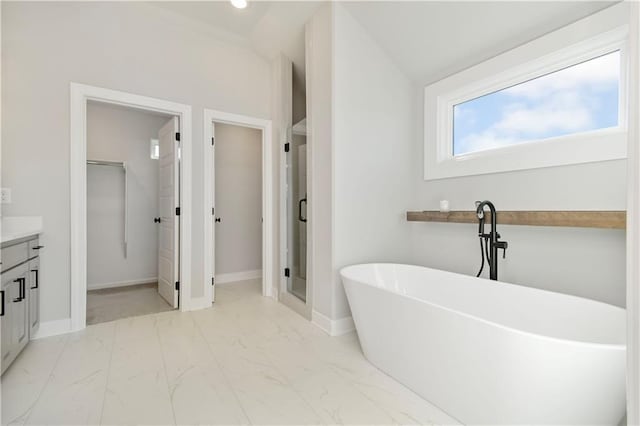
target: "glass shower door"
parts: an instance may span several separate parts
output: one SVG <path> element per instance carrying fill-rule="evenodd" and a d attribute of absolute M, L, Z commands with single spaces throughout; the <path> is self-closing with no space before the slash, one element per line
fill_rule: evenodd
<path fill-rule="evenodd" d="M 287 160 L 287 240 L 287 255 L 289 274 L 287 278 L 287 292 L 303 302 L 307 301 L 307 286 L 306 281 L 307 253 L 307 172 L 306 135 L 292 134 L 289 150 L 286 154 Z"/>

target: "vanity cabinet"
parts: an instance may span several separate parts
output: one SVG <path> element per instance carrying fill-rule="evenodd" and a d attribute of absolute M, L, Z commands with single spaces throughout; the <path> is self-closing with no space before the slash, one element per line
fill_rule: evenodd
<path fill-rule="evenodd" d="M 40 316 L 39 302 L 40 280 L 40 265 L 38 240 L 36 236 L 8 242 L 2 244 L 2 272 L 0 280 L 0 323 L 1 337 L 0 341 L 1 365 L 2 374 L 6 370 L 24 348 L 38 328 Z"/>

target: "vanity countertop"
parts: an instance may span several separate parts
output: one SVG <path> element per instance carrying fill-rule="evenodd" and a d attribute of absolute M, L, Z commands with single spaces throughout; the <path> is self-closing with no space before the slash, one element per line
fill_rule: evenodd
<path fill-rule="evenodd" d="M 38 216 L 10 216 L 10 217 L 1 217 L 1 230 L 0 243 L 4 244 L 4 243 L 42 233 L 43 229 L 43 224 L 42 217 Z"/>

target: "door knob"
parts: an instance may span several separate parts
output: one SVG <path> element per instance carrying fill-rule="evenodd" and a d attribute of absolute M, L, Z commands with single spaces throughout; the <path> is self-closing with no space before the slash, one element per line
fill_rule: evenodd
<path fill-rule="evenodd" d="M 215 221 L 216 222 L 220 223 L 221 222 L 221 218 L 216 218 Z"/>
<path fill-rule="evenodd" d="M 154 217 L 154 223 L 161 223 L 161 219 L 160 217 L 156 217 L 155 219 Z"/>

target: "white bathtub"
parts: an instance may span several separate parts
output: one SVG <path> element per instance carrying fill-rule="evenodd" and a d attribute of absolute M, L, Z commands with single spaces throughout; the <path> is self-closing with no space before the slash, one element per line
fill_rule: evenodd
<path fill-rule="evenodd" d="M 373 364 L 446 412 L 465 424 L 602 424 L 617 425 L 625 413 L 625 310 L 606 304 L 571 296 L 416 266 L 389 264 L 368 264 L 347 267 L 340 270 L 364 354 Z"/>

